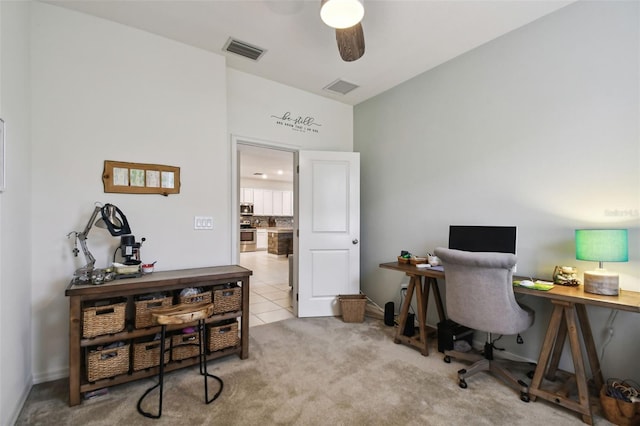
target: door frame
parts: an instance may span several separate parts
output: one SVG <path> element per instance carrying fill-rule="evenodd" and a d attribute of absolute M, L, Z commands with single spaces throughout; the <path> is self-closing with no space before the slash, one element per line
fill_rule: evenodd
<path fill-rule="evenodd" d="M 232 133 L 230 142 L 231 150 L 231 191 L 230 195 L 231 205 L 231 254 L 231 264 L 238 264 L 240 252 L 239 235 L 240 224 L 239 223 L 239 212 L 240 168 L 238 152 L 238 145 L 250 145 L 262 148 L 292 152 L 294 156 L 294 167 L 298 160 L 298 153 L 301 148 L 300 146 L 287 144 L 261 139 L 236 135 Z M 297 228 L 298 214 L 298 182 L 295 171 L 294 174 L 293 191 L 294 197 L 293 211 L 294 217 L 294 232 Z M 294 237 L 294 243 L 297 244 L 297 238 Z M 294 271 L 297 271 L 297 265 L 294 265 Z M 294 245 L 294 251 L 297 249 Z"/>

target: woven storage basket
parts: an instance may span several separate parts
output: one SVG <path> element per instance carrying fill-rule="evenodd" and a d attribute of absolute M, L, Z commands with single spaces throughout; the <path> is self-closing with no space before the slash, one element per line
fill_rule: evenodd
<path fill-rule="evenodd" d="M 159 308 L 172 306 L 172 297 L 165 297 L 156 299 L 136 301 L 135 304 L 135 328 L 146 328 L 154 325 L 152 315 L 152 311 Z"/>
<path fill-rule="evenodd" d="M 221 313 L 238 311 L 241 309 L 242 287 L 237 287 L 214 289 L 214 314 L 219 314 Z"/>
<path fill-rule="evenodd" d="M 125 320 L 126 302 L 122 301 L 123 302 L 114 303 L 101 306 L 88 306 L 84 308 L 82 314 L 82 326 L 84 338 L 90 338 L 102 335 L 117 333 L 125 329 Z"/>
<path fill-rule="evenodd" d="M 238 345 L 240 341 L 238 330 L 238 322 L 234 320 L 232 323 L 219 324 L 215 324 L 209 327 L 209 331 L 208 335 L 209 339 L 209 350 L 213 352 L 230 347 L 233 347 Z"/>
<path fill-rule="evenodd" d="M 100 350 L 92 350 L 87 353 L 87 378 L 89 382 L 93 382 L 102 379 L 128 373 L 129 367 L 129 344 L 116 348 Z"/>
<path fill-rule="evenodd" d="M 198 356 L 199 354 L 199 334 L 197 331 L 193 333 L 181 334 L 172 335 L 171 340 L 171 356 L 173 360 L 180 360 Z"/>
<path fill-rule="evenodd" d="M 640 425 L 640 402 L 632 403 L 614 398 L 607 395 L 607 386 L 606 384 L 601 388 L 600 395 L 600 399 L 606 419 L 617 425 L 626 426 L 635 426 Z"/>
<path fill-rule="evenodd" d="M 190 296 L 180 296 L 179 299 L 180 303 L 202 303 L 206 302 L 207 303 L 211 303 L 212 299 L 212 295 L 211 291 L 206 291 Z"/>
<path fill-rule="evenodd" d="M 161 340 L 153 340 L 151 341 L 146 341 L 137 343 L 133 343 L 133 370 L 136 371 L 153 367 L 159 365 Z M 169 362 L 170 346 L 170 339 L 165 337 L 165 349 L 164 360 L 165 364 Z"/>
<path fill-rule="evenodd" d="M 364 318 L 366 303 L 366 296 L 359 294 L 357 295 L 339 295 L 338 298 L 340 302 L 343 320 L 345 322 L 363 322 Z"/>

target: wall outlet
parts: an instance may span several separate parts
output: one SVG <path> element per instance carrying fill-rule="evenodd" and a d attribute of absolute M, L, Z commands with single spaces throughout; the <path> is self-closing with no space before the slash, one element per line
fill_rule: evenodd
<path fill-rule="evenodd" d="M 194 219 L 194 230 L 212 230 L 213 228 L 213 217 L 209 216 L 195 216 Z"/>

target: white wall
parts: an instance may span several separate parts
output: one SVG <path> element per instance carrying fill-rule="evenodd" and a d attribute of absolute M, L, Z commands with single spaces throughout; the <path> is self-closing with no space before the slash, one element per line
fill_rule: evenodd
<path fill-rule="evenodd" d="M 83 229 L 96 201 L 118 205 L 127 217 L 137 240 L 148 239 L 141 249 L 143 261 L 158 261 L 156 268 L 162 270 L 226 264 L 230 263 L 230 169 L 226 125 L 226 77 L 224 57 L 137 30 L 46 4 L 34 3 L 32 19 L 32 54 L 33 220 L 32 257 L 34 261 L 32 288 L 33 315 L 34 381 L 38 382 L 66 375 L 68 358 L 68 303 L 64 291 L 75 269 L 85 263 L 82 254 L 77 258 L 72 257 L 73 240 L 66 237 L 69 232 Z M 157 195 L 105 194 L 101 180 L 104 159 L 180 166 L 182 184 L 180 194 L 165 197 Z M 100 228 L 93 228 L 87 242 L 100 268 L 108 264 L 119 241 Z M 214 217 L 214 231 L 193 231 L 193 219 L 197 214 Z"/>
<path fill-rule="evenodd" d="M 30 388 L 32 379 L 31 372 L 31 269 L 31 203 L 29 105 L 29 4 L 25 2 L 0 2 L 0 116 L 6 121 L 6 190 L 0 194 L 0 325 L 0 347 L 0 425 L 12 425 Z"/>
<path fill-rule="evenodd" d="M 355 150 L 362 153 L 362 290 L 380 304 L 393 300 L 398 308 L 400 283 L 406 280 L 400 273 L 380 269 L 377 264 L 394 260 L 402 249 L 421 254 L 447 244 L 449 224 L 518 225 L 518 273 L 550 279 L 554 265 L 576 265 L 581 272 L 597 267 L 595 263 L 575 260 L 574 230 L 581 227 L 628 227 L 630 262 L 606 265 L 620 273 L 621 288 L 640 292 L 640 151 L 638 122 L 639 114 L 639 6 L 637 2 L 578 2 L 480 47 L 355 107 Z M 604 376 L 640 380 L 636 359 L 640 353 L 637 314 L 621 312 L 614 323 L 615 334 L 602 359 Z M 505 343 L 512 352 L 536 360 L 550 312 L 549 304 L 532 297 L 522 301 L 536 309 L 536 325 L 524 334 L 525 346 Z M 606 337 L 605 325 L 610 312 L 601 308 L 588 309 L 599 351 Z M 429 315 L 431 324 L 437 322 L 436 316 Z"/>
<path fill-rule="evenodd" d="M 353 143 L 353 107 L 339 102 L 317 96 L 303 91 L 232 69 L 227 69 L 228 100 L 228 126 L 229 132 L 239 138 L 247 137 L 249 141 L 256 140 L 289 146 L 293 149 L 347 151 L 352 151 Z M 288 112 L 292 119 L 310 117 L 314 124 L 300 128 L 290 127 L 295 124 L 290 121 L 286 125 L 278 124 L 279 120 L 275 117 L 281 117 Z"/>

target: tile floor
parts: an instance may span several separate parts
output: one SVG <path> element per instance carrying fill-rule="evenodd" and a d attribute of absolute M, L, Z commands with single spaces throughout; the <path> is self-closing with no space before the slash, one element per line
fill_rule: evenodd
<path fill-rule="evenodd" d="M 283 320 L 294 317 L 291 301 L 291 291 L 289 287 L 288 270 L 288 258 L 271 255 L 264 251 L 240 253 L 240 265 L 253 271 L 250 281 L 250 327 Z"/>

